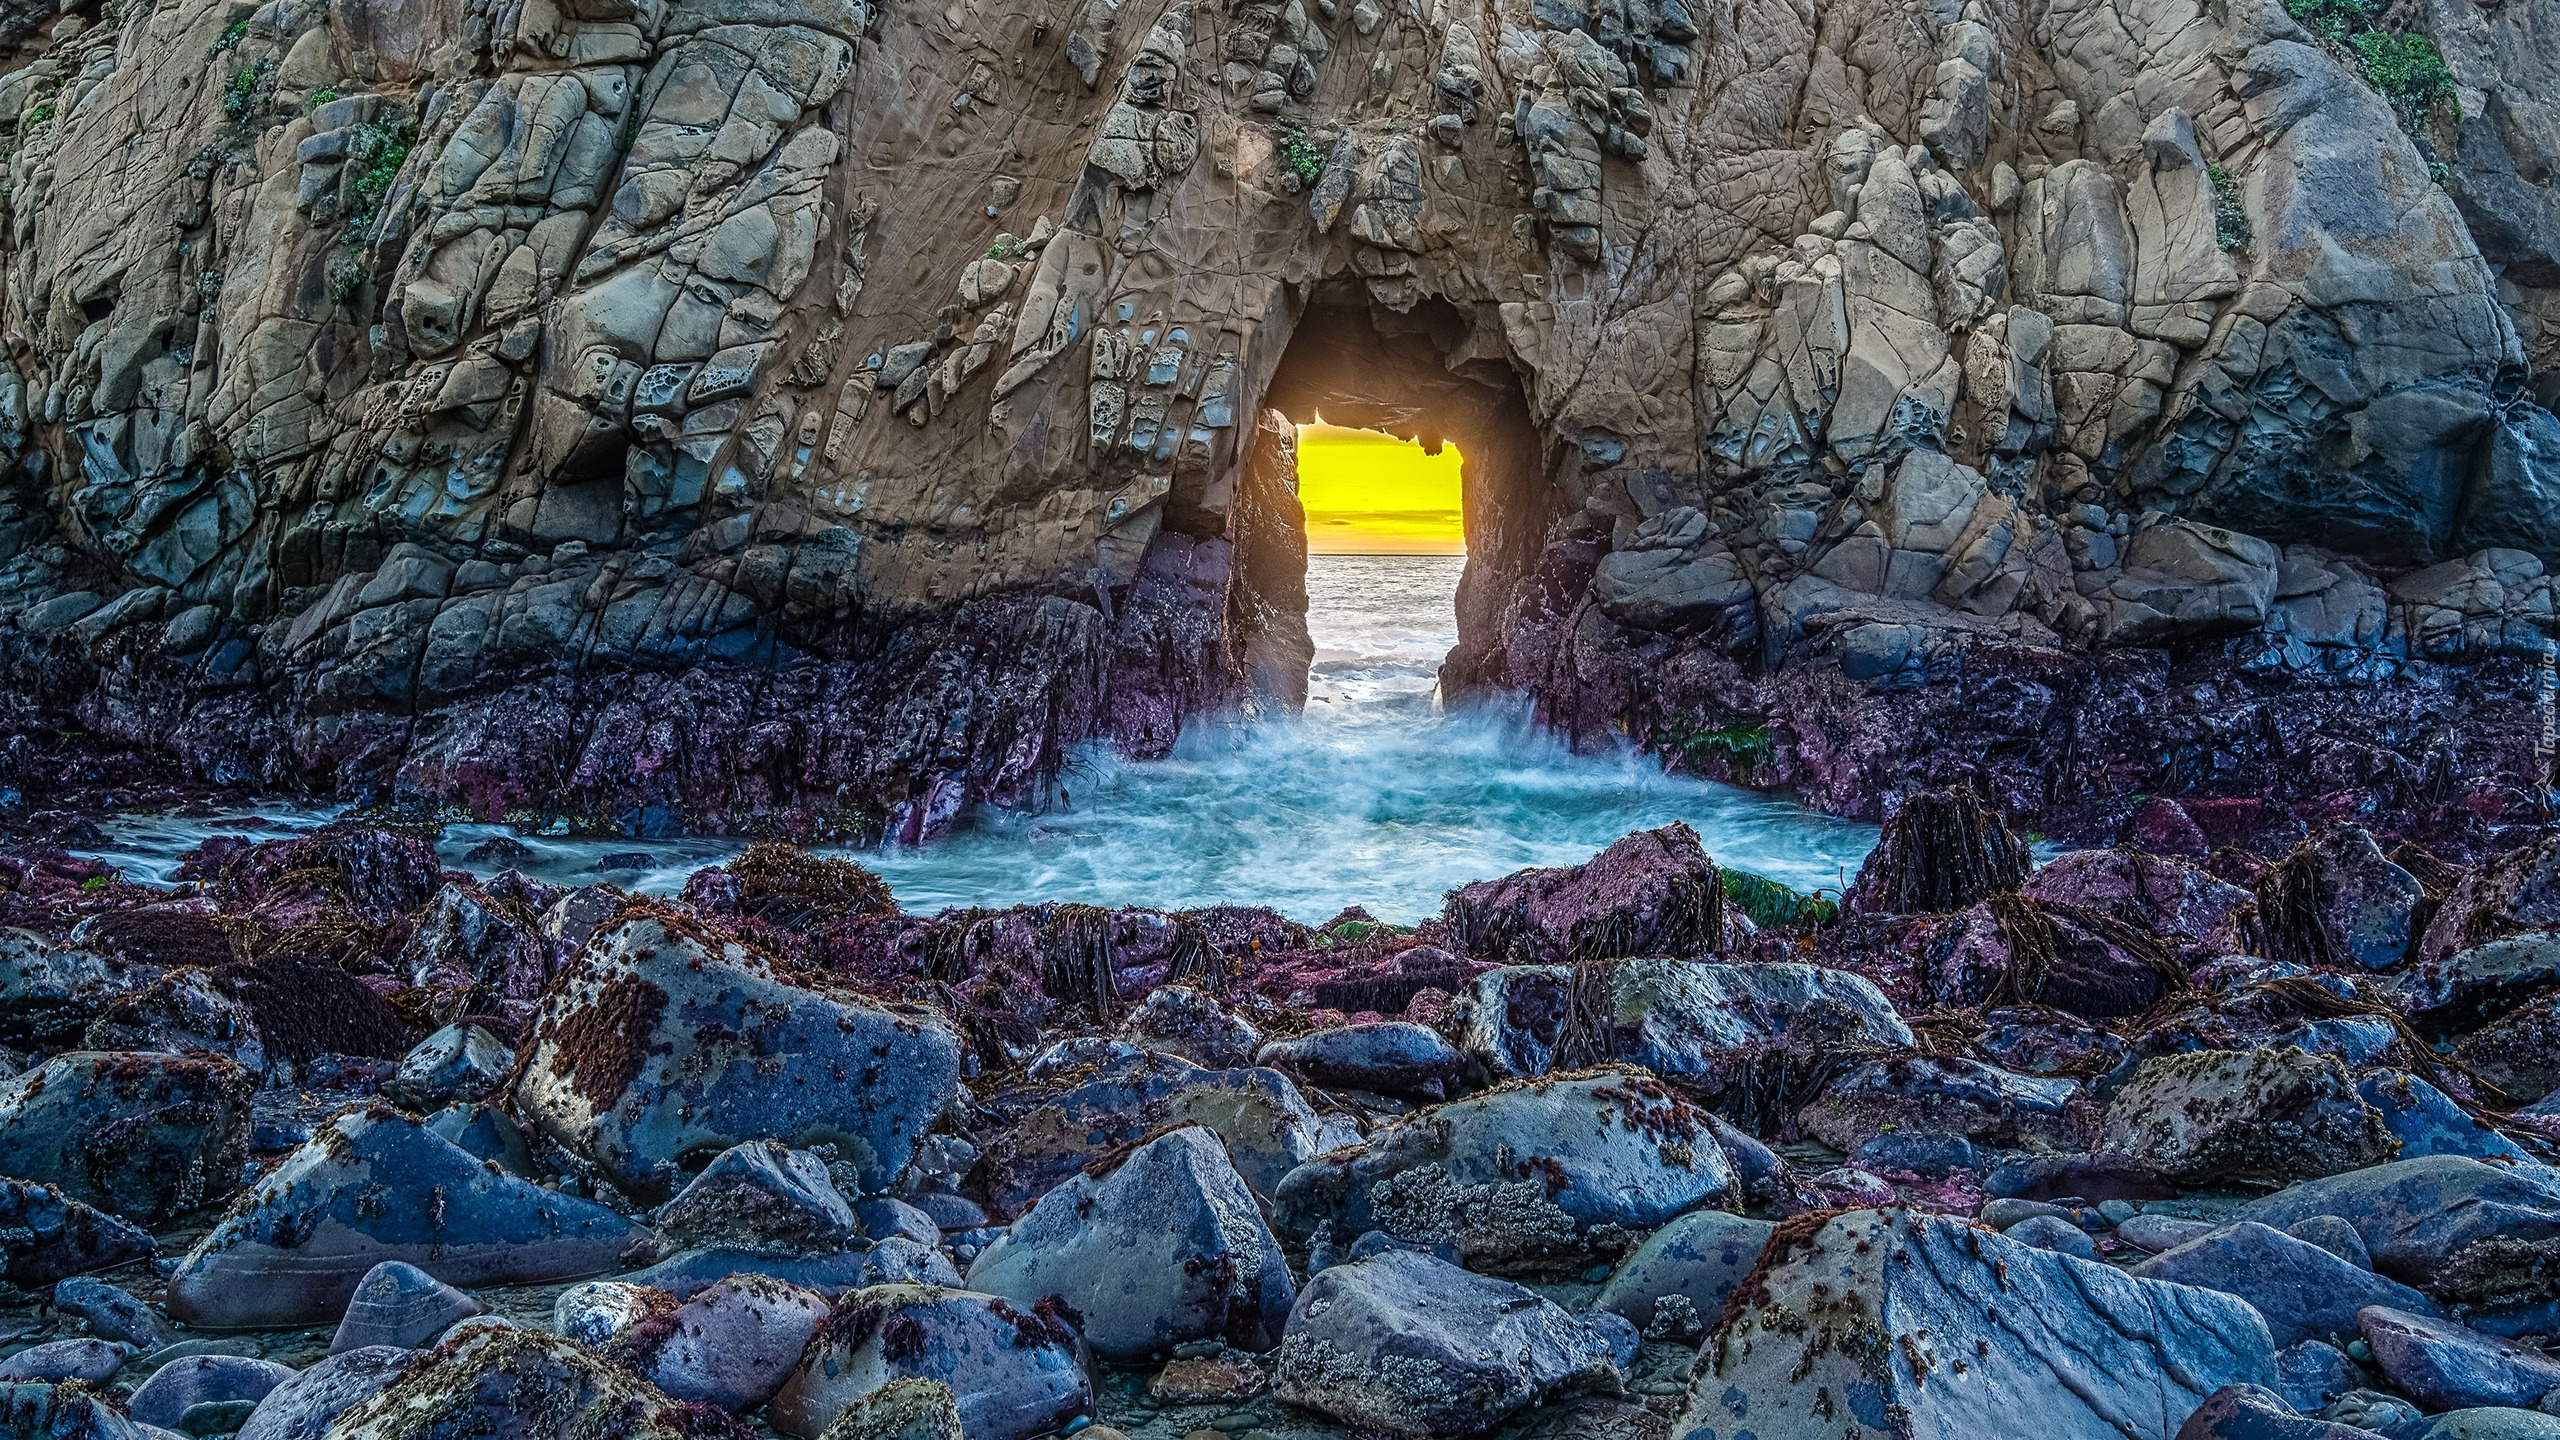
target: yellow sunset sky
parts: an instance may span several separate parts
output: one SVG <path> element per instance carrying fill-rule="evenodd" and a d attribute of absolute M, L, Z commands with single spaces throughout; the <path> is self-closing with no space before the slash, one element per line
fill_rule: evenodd
<path fill-rule="evenodd" d="M 1298 426 L 1298 469 L 1300 497 L 1308 513 L 1310 551 L 1321 554 L 1464 554 L 1461 515 L 1461 455 L 1453 444 L 1444 444 L 1438 456 L 1426 455 L 1419 444 L 1378 433 L 1319 422 Z"/>

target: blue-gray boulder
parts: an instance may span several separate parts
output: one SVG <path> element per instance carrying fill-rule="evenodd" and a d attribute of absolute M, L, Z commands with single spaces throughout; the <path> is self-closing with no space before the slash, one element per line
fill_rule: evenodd
<path fill-rule="evenodd" d="M 2245 1302 L 2213 1291 L 2134 1278 L 2108 1267 L 2030 1247 L 1949 1217 L 1897 1210 L 1847 1211 L 1774 1237 L 1748 1304 L 1702 1351 L 1676 1434 L 1851 1437 L 2015 1435 L 2027 1419 L 2037 1440 L 2108 1440 L 2172 1434 L 2215 1391 L 2232 1384 L 2270 1385 L 2277 1374 L 2267 1326 Z"/>
<path fill-rule="evenodd" d="M 763 958 L 732 941 L 713 941 L 652 913 L 599 932 L 545 998 L 534 1020 L 515 1096 L 519 1112 L 550 1138 L 599 1165 L 619 1188 L 644 1201 L 663 1201 L 680 1185 L 686 1164 L 750 1140 L 772 1138 L 799 1149 L 831 1143 L 866 1191 L 885 1190 L 914 1157 L 918 1142 L 957 1094 L 959 1037 L 937 1013 L 918 1007 L 885 1008 L 853 992 L 823 992 L 782 981 Z"/>
<path fill-rule="evenodd" d="M 227 1059 L 151 1052 L 71 1052 L 0 1084 L 0 1174 L 57 1188 L 69 1198 L 145 1224 L 168 1219 L 230 1193 L 238 1184 L 250 1127 L 249 1105 L 258 1078 Z"/>
<path fill-rule="evenodd" d="M 2482 1239 L 2534 1242 L 2560 1237 L 2560 1176 L 2539 1168 L 2504 1168 L 2458 1156 L 2432 1156 L 2389 1163 L 2299 1183 L 2244 1205 L 2231 1218 L 2253 1220 L 2281 1229 L 2318 1215 L 2336 1215 L 2357 1229 L 2378 1271 L 2424 1290 L 2452 1256 Z"/>
<path fill-rule="evenodd" d="M 1732 1290 L 1750 1273 L 1774 1227 L 1771 1223 L 1708 1209 L 1680 1215 L 1657 1230 L 1620 1263 L 1591 1304 L 1593 1309 L 1624 1315 L 1649 1337 L 1693 1340 L 1715 1324 Z"/>
<path fill-rule="evenodd" d="M 2418 1291 L 2353 1264 L 2327 1250 L 2257 1222 L 2243 1221 L 2190 1241 L 2140 1263 L 2130 1271 L 2137 1277 L 2203 1287 L 2246 1300 L 2259 1311 L 2278 1347 L 2317 1339 L 2342 1345 L 2356 1334 L 2358 1311 L 2377 1304 L 2433 1314 L 2435 1307 Z"/>
<path fill-rule="evenodd" d="M 967 1287 L 1030 1305 L 1055 1294 L 1080 1315 L 1083 1337 L 1106 1359 L 1129 1363 L 1192 1340 L 1220 1338 L 1249 1351 L 1273 1344 L 1294 1300 L 1294 1287 L 1280 1246 L 1214 1134 L 1204 1127 L 1186 1126 L 1136 1148 L 1115 1168 L 1090 1167 L 1056 1188 L 977 1257 L 967 1272 Z"/>
<path fill-rule="evenodd" d="M 1523 1271 L 1577 1268 L 1620 1254 L 1677 1213 L 1733 1195 L 1734 1174 L 1698 1108 L 1650 1076 L 1620 1071 L 1600 1071 L 1512 1085 L 1414 1113 L 1372 1134 L 1364 1144 L 1328 1151 L 1290 1173 L 1274 1198 L 1274 1220 L 1282 1232 L 1303 1241 L 1328 1222 L 1337 1239 L 1379 1229 L 1410 1243 L 1450 1242 L 1472 1269 Z"/>
<path fill-rule="evenodd" d="M 172 1316 L 188 1324 L 219 1328 L 282 1328 L 338 1320 L 363 1276 L 384 1260 L 404 1260 L 446 1283 L 472 1286 L 570 1279 L 611 1269 L 636 1236 L 632 1223 L 607 1208 L 504 1174 L 428 1130 L 416 1118 L 380 1106 L 342 1111 L 260 1180 L 247 1199 L 190 1251 L 169 1280 L 166 1303 Z"/>
<path fill-rule="evenodd" d="M 1254 1063 L 1275 1068 L 1313 1085 L 1440 1100 L 1465 1070 L 1467 1058 L 1435 1030 L 1415 1022 L 1397 1020 L 1334 1027 L 1264 1044 L 1254 1056 Z"/>
<path fill-rule="evenodd" d="M 890 1284 L 854 1291 L 842 1297 L 795 1370 L 767 1407 L 766 1420 L 775 1431 L 798 1440 L 816 1440 L 846 1408 L 899 1379 L 920 1378 L 945 1383 L 957 1397 L 967 1440 L 1033 1440 L 1092 1412 L 1094 1393 L 1078 1356 L 1079 1338 L 1051 1304 L 1022 1308 L 999 1296 L 930 1286 Z"/>
<path fill-rule="evenodd" d="M 1291 1314 L 1279 1356 L 1273 1391 L 1284 1401 L 1332 1416 L 1362 1433 L 1428 1440 L 1487 1431 L 1527 1405 L 1586 1387 L 1615 1389 L 1621 1381 L 1620 1360 L 1632 1358 L 1632 1334 L 1577 1317 L 1519 1285 L 1479 1275 L 1419 1252 L 1392 1249 L 1328 1269 L 1312 1279 Z"/>

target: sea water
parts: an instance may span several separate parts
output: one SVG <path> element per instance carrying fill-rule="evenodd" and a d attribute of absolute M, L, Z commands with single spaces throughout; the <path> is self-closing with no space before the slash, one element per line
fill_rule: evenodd
<path fill-rule="evenodd" d="M 1312 924 L 1358 904 L 1378 918 L 1409 924 L 1438 913 L 1448 889 L 1527 867 L 1577 864 L 1629 831 L 1686 820 L 1716 859 L 1806 890 L 1841 890 L 1875 841 L 1875 828 L 1822 815 L 1788 800 L 1663 772 L 1657 760 L 1628 748 L 1580 755 L 1533 725 L 1524 704 L 1444 706 L 1436 688 L 1436 669 L 1456 640 L 1454 600 L 1462 556 L 1311 556 L 1308 621 L 1316 652 L 1304 716 L 1194 724 L 1164 761 L 1126 762 L 1099 745 L 1077 753 L 1062 780 L 1064 802 L 1036 815 L 985 809 L 965 816 L 954 834 L 929 845 L 852 853 L 888 881 L 904 909 L 928 913 L 947 907 L 1066 901 L 1179 909 L 1215 904 L 1263 905 Z M 451 825 L 438 848 L 446 865 L 485 874 L 510 866 L 562 884 L 605 880 L 651 893 L 676 890 L 691 871 L 733 855 L 744 842 L 718 839 L 629 840 L 518 835 L 502 825 Z M 138 879 L 167 879 L 180 854 L 214 832 L 269 839 L 326 821 L 332 811 L 261 806 L 218 820 L 126 815 L 103 823 L 110 842 L 98 852 Z M 469 858 L 480 842 L 503 833 L 532 850 L 512 860 Z"/>

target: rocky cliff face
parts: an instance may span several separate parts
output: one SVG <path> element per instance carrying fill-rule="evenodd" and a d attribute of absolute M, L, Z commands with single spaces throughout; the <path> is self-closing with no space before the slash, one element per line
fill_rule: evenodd
<path fill-rule="evenodd" d="M 15 117 L 0 248 L 6 713 L 20 767 L 66 726 L 179 758 L 202 774 L 661 824 L 936 831 L 972 799 L 1037 800 L 1065 745 L 1101 735 L 1148 755 L 1204 708 L 1291 703 L 1303 671 L 1303 537 L 1283 416 L 1385 425 L 1465 452 L 1472 555 L 1452 684 L 1530 689 L 1560 726 L 1627 730 L 1747 779 L 1796 781 L 1851 812 L 1949 768 L 2055 814 L 2133 789 L 2324 796 L 2352 783 L 2484 819 L 2539 800 L 2560 496 L 2560 197 L 2560 46 L 2546 5 L 2295 0 L 1850 0 L 1824 7 L 1675 0 L 1286 0 L 811 0 L 115 0 L 50 19 L 9 11 L 22 58 L 0 81 L 0 125 Z"/>

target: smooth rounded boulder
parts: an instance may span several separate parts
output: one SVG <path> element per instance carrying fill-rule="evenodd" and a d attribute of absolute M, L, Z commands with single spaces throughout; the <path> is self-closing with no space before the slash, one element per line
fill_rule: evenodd
<path fill-rule="evenodd" d="M 672 1254 L 688 1248 L 733 1248 L 788 1255 L 833 1254 L 862 1236 L 862 1225 L 817 1156 L 770 1141 L 756 1141 L 730 1148 L 719 1155 L 651 1217 L 658 1254 Z"/>
<path fill-rule="evenodd" d="M 1414 1113 L 1371 1135 L 1364 1144 L 1333 1150 L 1301 1166 L 1282 1182 L 1272 1208 L 1276 1225 L 1302 1242 L 1324 1223 L 1339 1241 L 1379 1229 L 1410 1243 L 1450 1242 L 1471 1268 L 1531 1270 L 1586 1266 L 1592 1257 L 1612 1258 L 1679 1212 L 1734 1194 L 1734 1173 L 1700 1110 L 1647 1074 L 1606 1070 L 1512 1085 Z"/>
<path fill-rule="evenodd" d="M 831 1307 L 818 1293 L 761 1275 L 738 1274 L 710 1286 L 671 1311 L 640 1320 L 617 1334 L 607 1355 L 677 1400 L 707 1403 L 735 1413 L 764 1404 L 791 1374 Z"/>
<path fill-rule="evenodd" d="M 425 1344 L 460 1320 L 487 1312 L 488 1306 L 406 1262 L 391 1260 L 375 1265 L 358 1283 L 330 1346 L 332 1354 L 370 1347 L 415 1348 Z"/>
<path fill-rule="evenodd" d="M 2255 1220 L 2281 1230 L 2321 1215 L 2339 1216 L 2357 1231 L 2378 1271 L 2423 1290 L 2468 1247 L 2491 1240 L 2537 1243 L 2560 1237 L 2560 1177 L 2541 1169 L 2509 1169 L 2458 1156 L 2431 1156 L 2384 1164 L 2299 1183 L 2233 1211 L 2232 1220 Z"/>
<path fill-rule="evenodd" d="M 665 1200 L 684 1179 L 684 1168 L 743 1142 L 772 1138 L 799 1149 L 831 1143 L 866 1192 L 887 1189 L 957 1092 L 960 1039 L 939 1013 L 919 1007 L 886 1008 L 852 992 L 823 992 L 782 981 L 765 959 L 736 942 L 710 937 L 673 913 L 650 911 L 601 931 L 548 993 L 533 1023 L 515 1094 L 518 1110 L 544 1134 L 597 1164 L 623 1191 L 649 1203 Z"/>
<path fill-rule="evenodd" d="M 2166 1055 L 2144 1061 L 2108 1104 L 2097 1148 L 2130 1158 L 2175 1184 L 2270 1186 L 2374 1166 L 2396 1158 L 2399 1146 L 2379 1115 L 2357 1095 L 2347 1071 L 2336 1059 L 2291 1047 L 2245 1051 L 2205 1050 Z"/>
<path fill-rule="evenodd" d="M 1218 1132 L 1238 1173 L 1257 1195 L 1268 1198 L 1290 1170 L 1319 1151 L 1320 1124 L 1315 1112 L 1287 1075 L 1263 1067 L 1208 1071 L 1177 1057 L 1142 1052 L 1104 1064 L 1094 1076 L 1061 1092 L 988 1141 L 984 1153 L 988 1207 L 999 1219 L 1025 1214 L 1042 1195 L 1109 1151 L 1171 1126 L 1195 1122 Z M 933 1198 L 919 1194 L 908 1198 L 922 1206 Z"/>
<path fill-rule="evenodd" d="M 1294 1299 L 1294 1287 L 1281 1249 L 1213 1131 L 1189 1125 L 1144 1144 L 1107 1171 L 1099 1162 L 1053 1190 L 975 1259 L 966 1274 L 969 1288 L 1030 1305 L 1055 1294 L 1079 1314 L 1083 1337 L 1106 1359 L 1130 1363 L 1187 1341 L 1218 1337 L 1250 1351 L 1274 1344 Z"/>
<path fill-rule="evenodd" d="M 1703 1350 L 1675 1434 L 1818 1435 L 1851 1439 L 2014 1435 L 2028 1416 L 2037 1440 L 2120 1440 L 2129 1435 L 2169 1436 L 2214 1392 L 2229 1384 L 2275 1384 L 2274 1348 L 2264 1321 L 2243 1300 L 2210 1291 L 2134 1278 L 2102 1265 L 2030 1247 L 1949 1217 L 1899 1210 L 1861 1210 L 1814 1217 L 1780 1230 L 1752 1284 L 1751 1301 Z"/>
<path fill-rule="evenodd" d="M 1634 1330 L 1620 1317 L 1578 1318 L 1520 1285 L 1476 1274 L 1418 1252 L 1391 1249 L 1328 1269 L 1313 1277 L 1290 1316 L 1273 1385 L 1279 1399 L 1332 1416 L 1363 1433 L 1427 1440 L 1486 1432 L 1527 1405 L 1582 1388 L 1615 1389 L 1621 1381 L 1620 1361 L 1632 1358 Z"/>
<path fill-rule="evenodd" d="M 225 1355 L 187 1356 L 162 1365 L 135 1391 L 126 1408 L 134 1420 L 164 1429 L 178 1429 L 181 1417 L 196 1404 L 242 1401 L 257 1402 L 297 1374 L 292 1368 L 256 1357 Z"/>
<path fill-rule="evenodd" d="M 1078 1337 L 1049 1305 L 1021 1308 L 1000 1296 L 921 1285 L 889 1284 L 845 1294 L 765 1412 L 772 1429 L 795 1440 L 816 1440 L 848 1407 L 897 1380 L 915 1378 L 940 1381 L 957 1395 L 968 1440 L 1032 1440 L 1092 1412 L 1093 1392 L 1078 1356 Z"/>
<path fill-rule="evenodd" d="M 1466 1068 L 1466 1057 L 1434 1029 L 1408 1021 L 1385 1021 L 1324 1029 L 1263 1045 L 1254 1057 L 1254 1063 L 1274 1068 L 1317 1086 L 1365 1090 L 1388 1095 L 1441 1099 Z"/>
<path fill-rule="evenodd" d="M 631 1222 L 605 1207 L 509 1176 L 433 1133 L 414 1117 L 379 1106 L 341 1112 L 262 1178 L 240 1205 L 186 1255 L 169 1281 L 166 1302 L 173 1319 L 215 1328 L 281 1328 L 337 1320 L 364 1275 L 385 1260 L 402 1260 L 449 1284 L 472 1286 L 565 1280 L 610 1270 L 636 1235 Z M 419 1204 L 385 1204 L 384 1196 L 419 1197 Z"/>
<path fill-rule="evenodd" d="M 260 1402 L 236 1434 L 235 1440 L 321 1440 L 341 1413 L 390 1385 L 420 1359 L 420 1352 L 403 1348 L 376 1346 L 337 1353 L 277 1384 Z"/>
<path fill-rule="evenodd" d="M 2432 1313 L 2435 1306 L 2421 1293 L 2349 1262 L 2321 1247 L 2254 1221 L 2243 1221 L 2191 1240 L 2142 1262 L 2129 1272 L 2140 1278 L 2198 1286 L 2246 1299 L 2265 1319 L 2275 1344 L 2282 1348 L 2308 1339 L 2344 1343 L 2356 1333 L 2358 1311 L 2376 1305 Z"/>
<path fill-rule="evenodd" d="M 1651 1234 L 1617 1268 L 1592 1302 L 1592 1309 L 1622 1314 L 1649 1336 L 1686 1339 L 1701 1335 L 1718 1320 L 1733 1289 L 1752 1271 L 1774 1227 L 1771 1223 L 1708 1209 L 1681 1215 Z"/>

